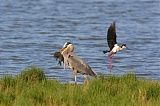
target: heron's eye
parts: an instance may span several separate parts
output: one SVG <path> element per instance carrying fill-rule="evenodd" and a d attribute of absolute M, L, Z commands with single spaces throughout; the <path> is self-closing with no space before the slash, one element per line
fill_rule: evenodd
<path fill-rule="evenodd" d="M 68 58 L 73 57 L 72 55 L 69 55 Z"/>

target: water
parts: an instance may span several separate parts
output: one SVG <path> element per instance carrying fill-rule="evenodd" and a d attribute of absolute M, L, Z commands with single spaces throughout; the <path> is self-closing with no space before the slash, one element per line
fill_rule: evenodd
<path fill-rule="evenodd" d="M 117 40 L 119 44 L 126 43 L 130 50 L 124 50 L 113 56 L 113 68 L 112 73 L 118 75 L 122 75 L 129 72 L 133 72 L 137 74 L 138 77 L 143 77 L 149 79 L 153 79 L 160 80 L 160 45 L 160 0 L 152 0 L 146 1 L 142 0 L 138 1 L 134 0 L 126 1 L 122 0 L 118 1 L 114 0 L 77 0 L 76 2 L 72 0 L 0 0 L 0 41 L 0 74 L 1 76 L 6 73 L 16 75 L 20 73 L 25 68 L 29 66 L 35 65 L 43 69 L 48 78 L 56 78 L 63 82 L 72 82 L 74 79 L 73 71 L 69 69 L 64 69 L 56 63 L 58 63 L 53 57 L 53 53 L 60 49 L 67 40 L 73 43 L 75 47 L 75 53 L 86 61 L 98 74 L 103 73 L 107 75 L 110 74 L 109 65 L 109 60 L 108 56 L 102 53 L 103 50 L 108 49 L 106 37 L 106 33 L 109 26 L 113 21 L 116 21 L 117 29 Z M 83 83 L 83 76 L 78 74 L 78 83 Z"/>

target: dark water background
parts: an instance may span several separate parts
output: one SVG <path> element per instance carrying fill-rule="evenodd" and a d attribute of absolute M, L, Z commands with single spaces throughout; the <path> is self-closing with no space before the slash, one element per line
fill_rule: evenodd
<path fill-rule="evenodd" d="M 56 60 L 53 57 L 53 53 L 61 48 L 66 41 L 69 41 L 73 43 L 75 47 L 75 53 L 82 58 L 98 73 L 110 74 L 109 65 L 109 60 L 108 56 L 103 54 L 102 51 L 108 48 L 106 38 L 106 33 L 108 28 L 113 21 L 116 21 L 117 29 L 117 40 L 119 44 L 126 43 L 130 50 L 124 50 L 113 56 L 113 68 L 112 73 L 118 75 L 122 75 L 129 72 L 133 72 L 137 74 L 138 77 L 144 77 L 144 78 L 160 80 L 160 9 L 160 0 L 139 0 L 141 1 L 133 0 L 128 1 L 122 0 L 83 0 L 9 0 L 0 0 L 0 77 L 6 73 L 16 75 L 20 73 L 24 69 L 29 66 L 35 65 L 43 69 L 48 78 L 58 78 L 62 82 L 73 81 L 73 72 L 69 69 L 63 69 L 63 67 L 58 65 Z M 79 83 L 83 82 L 83 77 L 79 73 L 78 78 Z"/>

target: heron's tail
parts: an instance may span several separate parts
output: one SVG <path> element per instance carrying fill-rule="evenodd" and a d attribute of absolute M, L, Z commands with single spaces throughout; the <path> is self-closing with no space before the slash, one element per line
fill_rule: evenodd
<path fill-rule="evenodd" d="M 106 53 L 111 51 L 105 50 L 103 51 L 104 55 Z"/>
<path fill-rule="evenodd" d="M 93 75 L 91 76 L 97 77 L 98 76 L 96 72 L 92 69 L 91 69 L 93 73 Z"/>

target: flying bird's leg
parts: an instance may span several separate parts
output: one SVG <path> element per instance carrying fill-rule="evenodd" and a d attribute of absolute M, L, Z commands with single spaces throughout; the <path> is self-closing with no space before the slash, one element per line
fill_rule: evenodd
<path fill-rule="evenodd" d="M 74 85 L 77 85 L 77 70 L 74 70 L 74 72 L 75 80 Z"/>
<path fill-rule="evenodd" d="M 82 75 L 84 76 L 84 83 L 88 83 L 88 79 L 86 75 Z"/>
<path fill-rule="evenodd" d="M 110 73 L 112 69 L 112 59 L 110 57 Z"/>
<path fill-rule="evenodd" d="M 110 72 L 112 68 L 112 58 L 114 54 L 113 52 L 110 57 Z"/>

